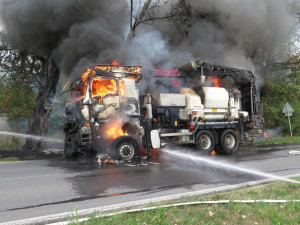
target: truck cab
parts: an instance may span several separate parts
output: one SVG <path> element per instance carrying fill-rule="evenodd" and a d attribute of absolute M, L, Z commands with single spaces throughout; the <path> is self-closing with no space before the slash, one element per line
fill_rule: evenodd
<path fill-rule="evenodd" d="M 75 154 L 85 154 L 96 153 L 112 157 L 116 159 L 131 160 L 139 155 L 139 147 L 142 140 L 143 129 L 140 125 L 140 111 L 138 85 L 141 78 L 140 67 L 111 65 L 95 65 L 80 76 L 69 81 L 66 91 L 70 93 L 66 107 L 66 116 L 64 125 L 65 139 L 65 149 L 64 153 L 67 158 Z"/>

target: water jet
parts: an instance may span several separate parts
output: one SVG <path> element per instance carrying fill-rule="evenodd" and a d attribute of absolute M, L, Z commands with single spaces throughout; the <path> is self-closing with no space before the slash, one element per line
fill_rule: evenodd
<path fill-rule="evenodd" d="M 35 140 L 47 142 L 54 143 L 58 143 L 63 144 L 64 142 L 63 140 L 59 139 L 52 138 L 48 138 L 40 136 L 26 134 L 20 133 L 10 132 L 4 131 L 0 131 L 0 135 L 6 136 L 10 136 L 26 138 Z"/>
<path fill-rule="evenodd" d="M 183 152 L 172 150 L 165 149 L 161 149 L 164 154 L 163 157 L 167 159 L 167 157 L 169 157 L 168 159 L 176 160 L 180 160 L 180 161 L 184 160 L 188 160 L 188 162 L 193 162 L 199 165 L 200 163 L 207 164 L 214 167 L 220 167 L 229 170 L 231 170 L 244 173 L 246 174 L 250 174 L 268 178 L 272 178 L 278 180 L 280 180 L 293 183 L 300 184 L 300 182 L 290 179 L 275 175 L 255 170 L 236 166 L 230 164 L 226 162 L 219 161 L 215 158 L 211 159 L 211 158 L 201 156 L 193 154 L 190 152 Z"/>

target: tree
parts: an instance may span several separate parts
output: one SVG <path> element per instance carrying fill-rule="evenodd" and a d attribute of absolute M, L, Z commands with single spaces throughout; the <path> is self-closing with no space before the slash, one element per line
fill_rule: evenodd
<path fill-rule="evenodd" d="M 59 68 L 54 60 L 46 57 L 42 57 L 30 54 L 27 52 L 12 48 L 6 40 L 5 34 L 1 32 L 0 63 L 2 75 L 1 79 L 9 79 L 9 84 L 13 84 L 17 87 L 21 87 L 21 91 L 23 87 L 27 87 L 36 91 L 36 97 L 33 112 L 33 122 L 30 128 L 29 133 L 40 136 L 45 136 L 47 133 L 49 125 L 49 118 L 52 108 L 52 100 L 55 95 L 57 85 L 59 77 Z M 33 150 L 40 151 L 42 147 L 42 142 L 31 139 L 27 139 L 25 147 Z M 15 105 L 19 105 L 15 101 Z"/>
<path fill-rule="evenodd" d="M 173 1 L 169 0 L 146 0 L 142 5 L 142 1 L 138 1 L 135 5 L 133 0 L 130 0 L 130 30 L 127 36 L 127 39 L 130 40 L 134 38 L 139 27 L 143 24 L 154 25 L 152 24 L 165 22 L 170 23 L 174 23 L 178 22 L 185 23 L 190 20 L 192 11 L 192 7 L 188 2 L 187 0 L 177 0 Z M 137 11 L 133 9 L 138 8 Z M 168 10 L 164 9 L 168 8 Z"/>
<path fill-rule="evenodd" d="M 39 85 L 39 91 L 36 100 L 36 105 L 34 110 L 33 121 L 30 132 L 32 134 L 40 136 L 44 136 L 47 134 L 49 126 L 49 120 L 50 114 L 52 110 L 52 99 L 54 98 L 56 91 L 56 86 L 57 86 L 60 74 L 60 71 L 56 62 L 52 58 L 50 66 L 48 64 L 50 60 L 48 59 L 41 60 L 43 64 L 43 69 L 40 74 Z M 38 151 L 42 150 L 42 142 L 37 140 L 31 139 L 27 139 L 26 144 L 26 148 Z M 51 68 L 48 71 L 48 65 Z"/>
<path fill-rule="evenodd" d="M 264 86 L 261 91 L 261 98 L 264 105 L 264 114 L 266 127 L 273 129 L 279 127 L 284 127 L 287 134 L 289 131 L 289 126 L 288 121 L 286 117 L 282 112 L 284 106 L 288 101 L 295 110 L 291 118 L 293 134 L 300 135 L 300 101 L 299 103 L 300 95 L 300 61 L 298 56 L 291 56 L 284 62 L 273 65 L 273 71 L 271 76 L 266 77 L 266 81 Z"/>
<path fill-rule="evenodd" d="M 35 105 L 35 95 L 32 89 L 29 84 L 24 83 L 13 80 L 6 79 L 6 82 L 2 82 L 0 93 L 0 107 L 4 112 L 8 113 L 11 120 L 15 120 L 17 125 L 17 132 L 21 131 L 20 130 L 20 120 L 22 117 L 26 117 L 30 120 L 32 116 Z M 30 130 L 30 121 L 28 127 Z"/>
<path fill-rule="evenodd" d="M 140 9 L 134 16 L 133 11 L 133 4 L 134 6 L 133 0 L 131 0 L 130 5 L 131 10 L 130 21 L 130 31 L 127 37 L 129 40 L 133 38 L 138 27 L 142 22 L 143 24 L 143 19 L 152 1 L 153 0 L 146 0 L 146 1 Z M 135 19 L 133 23 L 133 18 Z"/>

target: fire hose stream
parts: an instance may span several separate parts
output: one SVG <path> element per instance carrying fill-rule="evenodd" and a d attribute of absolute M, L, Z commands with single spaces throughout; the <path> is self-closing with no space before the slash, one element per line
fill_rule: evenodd
<path fill-rule="evenodd" d="M 32 135 L 19 133 L 3 131 L 0 131 L 0 135 L 7 136 L 21 137 L 24 138 L 33 139 L 35 140 L 48 142 L 55 143 L 59 143 L 63 144 L 64 142 L 63 140 L 59 139 L 51 138 L 47 138 L 45 137 Z"/>

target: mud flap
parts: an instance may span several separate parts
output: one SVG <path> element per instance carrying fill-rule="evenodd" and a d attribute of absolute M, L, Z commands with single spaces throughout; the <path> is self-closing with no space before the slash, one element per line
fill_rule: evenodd
<path fill-rule="evenodd" d="M 161 142 L 159 132 L 158 130 L 151 130 L 150 134 L 151 136 L 152 148 L 157 149 L 161 147 Z"/>

